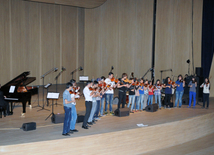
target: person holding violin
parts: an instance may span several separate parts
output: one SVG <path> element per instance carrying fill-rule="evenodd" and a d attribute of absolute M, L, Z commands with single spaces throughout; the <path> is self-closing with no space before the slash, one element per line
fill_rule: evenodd
<path fill-rule="evenodd" d="M 87 129 L 88 129 L 88 124 L 87 126 L 88 119 L 90 115 L 92 106 L 92 97 L 95 95 L 91 92 L 93 91 L 88 88 L 91 88 L 92 84 L 93 84 L 92 81 L 87 81 L 85 88 L 83 90 L 83 94 L 85 98 L 86 113 L 85 114 L 84 120 L 82 126 L 82 128 Z"/>
<path fill-rule="evenodd" d="M 136 90 L 135 85 L 132 85 L 135 81 L 135 79 L 134 78 L 130 78 L 131 83 L 131 86 L 129 88 L 129 102 L 127 107 L 129 108 L 130 104 L 132 103 L 130 111 L 132 112 L 130 113 L 134 113 L 133 109 L 135 101 L 135 88 Z"/>
<path fill-rule="evenodd" d="M 143 109 L 145 109 L 146 105 L 147 107 L 148 95 L 148 81 L 146 78 L 144 85 L 144 102 Z"/>
<path fill-rule="evenodd" d="M 117 88 L 119 89 L 118 96 L 119 96 L 118 109 L 120 109 L 120 105 L 122 101 L 122 108 L 124 108 L 126 103 L 126 94 L 127 90 L 130 86 L 131 85 L 126 82 L 124 81 L 126 81 L 128 76 L 127 73 L 123 73 L 122 76 L 122 78 L 121 78 L 119 83 L 118 84 Z"/>
<path fill-rule="evenodd" d="M 174 86 L 173 87 L 172 82 L 170 78 L 171 77 L 167 77 L 165 80 L 164 84 L 165 92 L 165 100 L 164 98 L 165 102 L 165 108 L 171 109 L 170 106 L 171 99 L 172 93 L 172 89 Z"/>
<path fill-rule="evenodd" d="M 162 84 L 161 86 L 159 78 L 156 82 L 156 86 L 155 84 L 156 89 L 153 90 L 155 90 L 154 95 L 155 93 L 155 102 L 156 104 L 159 103 L 159 109 L 161 109 L 161 96 Z"/>
<path fill-rule="evenodd" d="M 106 94 L 105 92 L 106 96 L 106 100 L 105 109 L 105 114 L 108 114 L 107 109 L 108 109 L 108 105 L 109 105 L 109 109 L 110 115 L 113 115 L 114 113 L 112 111 L 113 98 L 114 94 L 114 89 L 112 88 L 116 88 L 117 85 L 116 85 L 114 81 L 110 80 L 112 79 L 114 75 L 113 72 L 109 72 L 108 76 L 109 77 L 105 79 L 105 82 L 108 88 L 107 89 Z"/>
<path fill-rule="evenodd" d="M 72 79 L 71 78 L 70 83 L 72 83 L 73 86 L 72 87 L 71 91 L 75 93 L 73 94 L 77 95 L 75 97 L 79 99 L 80 97 L 80 87 L 78 86 L 77 88 L 76 80 Z"/>
<path fill-rule="evenodd" d="M 192 81 L 189 82 L 188 87 L 190 87 L 189 90 L 189 106 L 186 108 L 190 108 L 192 103 L 192 97 L 194 102 L 193 103 L 193 108 L 195 108 L 196 102 L 196 94 L 197 82 L 195 78 L 196 77 L 192 77 Z"/>
<path fill-rule="evenodd" d="M 69 91 L 72 89 L 72 85 L 69 81 L 66 85 L 66 88 L 64 92 L 63 93 L 63 103 L 65 114 L 64 120 L 63 129 L 62 135 L 65 136 L 70 136 L 69 132 L 70 133 L 74 133 L 72 132 L 70 132 L 71 115 L 71 110 L 72 106 L 71 103 L 74 102 L 75 102 L 75 98 L 73 97 L 72 99 Z"/>
<path fill-rule="evenodd" d="M 104 116 L 106 115 L 103 115 L 104 104 L 105 100 L 105 94 L 106 90 L 105 92 L 106 83 L 104 82 L 106 78 L 103 76 L 101 77 L 101 81 L 100 81 L 102 85 L 103 90 L 102 93 L 101 102 L 100 115 L 101 117 Z"/>
<path fill-rule="evenodd" d="M 135 99 L 136 107 L 135 112 L 138 112 L 139 108 L 140 100 L 140 93 L 139 95 L 140 84 L 137 79 L 138 78 L 135 78 L 136 80 L 134 84 L 136 89 L 135 90 Z"/>
<path fill-rule="evenodd" d="M 148 100 L 147 104 L 149 105 L 150 103 L 152 106 L 153 100 L 154 90 L 154 86 L 152 85 L 152 81 L 147 82 L 149 83 L 148 91 L 149 97 L 148 95 Z"/>
<path fill-rule="evenodd" d="M 207 102 L 207 106 L 206 109 L 210 108 L 209 107 L 209 101 L 210 87 L 210 83 L 208 78 L 205 78 L 205 79 L 204 83 L 199 87 L 203 88 L 203 107 L 201 108 L 205 108 L 205 102 Z"/>
<path fill-rule="evenodd" d="M 180 73 L 180 75 L 178 75 L 178 78 L 176 82 L 175 81 L 176 91 L 176 95 L 175 104 L 174 108 L 177 108 L 177 103 L 179 99 L 179 108 L 181 108 L 182 104 L 182 97 L 184 92 L 185 82 L 183 79 L 183 77 Z"/>
<path fill-rule="evenodd" d="M 96 97 L 100 97 L 99 91 L 98 88 L 98 82 L 96 81 L 94 81 L 93 85 L 90 89 L 92 90 L 93 97 L 92 95 L 92 107 L 91 112 L 89 117 L 88 122 L 89 125 L 93 125 L 93 122 L 95 125 L 95 118 L 94 120 L 95 117 L 94 116 L 96 111 L 97 103 Z"/>
<path fill-rule="evenodd" d="M 100 96 L 97 96 L 96 99 L 97 104 L 94 116 L 95 121 L 96 120 L 100 120 L 99 116 L 100 106 L 102 96 L 104 92 L 104 89 L 102 83 L 101 78 L 97 78 L 97 80 L 96 80 L 98 83 L 98 93 L 100 93 Z"/>
<path fill-rule="evenodd" d="M 140 107 L 140 111 L 143 111 L 144 99 L 144 81 L 142 77 L 140 80 L 139 88 L 139 92 L 140 96 L 138 101 L 141 108 Z"/>

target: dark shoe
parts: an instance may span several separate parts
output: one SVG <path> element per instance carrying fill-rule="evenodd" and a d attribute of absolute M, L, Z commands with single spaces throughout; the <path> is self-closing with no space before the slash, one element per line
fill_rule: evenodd
<path fill-rule="evenodd" d="M 208 109 L 209 109 L 209 107 L 205 108 Z"/>
<path fill-rule="evenodd" d="M 87 124 L 92 125 L 94 124 L 91 122 L 87 122 Z"/>
<path fill-rule="evenodd" d="M 181 108 L 181 106 L 178 107 Z"/>
<path fill-rule="evenodd" d="M 65 136 L 70 136 L 70 134 L 68 133 L 64 134 L 61 135 Z"/>
<path fill-rule="evenodd" d="M 89 128 L 86 126 L 82 126 L 82 128 L 87 129 Z"/>
<path fill-rule="evenodd" d="M 74 130 L 70 130 L 70 132 L 78 132 L 78 130 L 76 129 L 72 129 Z"/>
<path fill-rule="evenodd" d="M 195 106 L 193 106 L 193 109 L 195 109 Z"/>
<path fill-rule="evenodd" d="M 92 126 L 86 125 L 87 127 L 91 127 Z"/>
<path fill-rule="evenodd" d="M 73 134 L 73 131 L 71 130 L 68 132 L 71 134 Z"/>

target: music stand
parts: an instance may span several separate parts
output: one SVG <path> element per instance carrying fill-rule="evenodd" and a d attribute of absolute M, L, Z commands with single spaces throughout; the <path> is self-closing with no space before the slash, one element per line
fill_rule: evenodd
<path fill-rule="evenodd" d="M 55 93 L 51 92 L 50 94 L 50 91 L 47 95 L 47 99 L 52 99 L 52 113 L 44 120 L 46 121 L 50 116 L 54 115 L 54 104 L 53 106 L 54 102 L 53 104 L 54 100 L 57 100 L 59 97 L 59 93 Z"/>
<path fill-rule="evenodd" d="M 52 72 L 52 71 L 56 72 L 58 69 L 59 68 L 55 68 L 55 67 L 51 69 L 40 77 L 43 79 L 43 104 L 42 109 L 38 110 L 37 111 L 37 112 L 43 110 L 44 110 L 51 111 L 49 110 L 44 108 L 45 103 L 44 100 L 44 80 L 45 76 Z"/>

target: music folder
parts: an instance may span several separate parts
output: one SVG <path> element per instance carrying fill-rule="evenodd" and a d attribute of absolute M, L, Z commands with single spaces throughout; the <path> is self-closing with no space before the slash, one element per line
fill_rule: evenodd
<path fill-rule="evenodd" d="M 58 99 L 59 97 L 59 93 L 57 93 L 49 92 L 47 95 L 47 99 Z"/>

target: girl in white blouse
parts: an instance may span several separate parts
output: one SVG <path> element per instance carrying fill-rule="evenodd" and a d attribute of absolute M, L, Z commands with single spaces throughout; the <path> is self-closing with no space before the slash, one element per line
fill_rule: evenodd
<path fill-rule="evenodd" d="M 207 100 L 207 105 L 206 109 L 210 108 L 209 107 L 209 101 L 210 87 L 210 83 L 208 78 L 205 78 L 205 79 L 204 83 L 199 87 L 203 88 L 203 107 L 201 108 L 205 108 L 205 103 Z"/>

